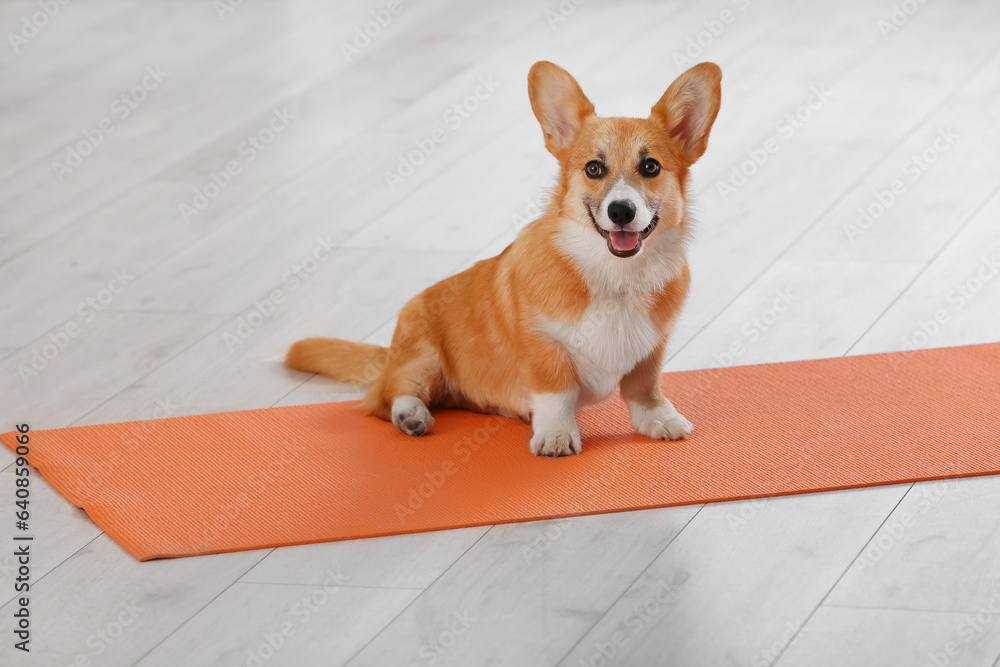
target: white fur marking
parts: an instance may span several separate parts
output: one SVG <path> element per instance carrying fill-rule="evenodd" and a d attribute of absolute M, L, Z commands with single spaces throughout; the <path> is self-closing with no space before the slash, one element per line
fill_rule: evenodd
<path fill-rule="evenodd" d="M 571 325 L 549 321 L 543 322 L 543 331 L 563 346 L 572 359 L 584 392 L 582 398 L 587 403 L 602 400 L 611 394 L 623 377 L 654 350 L 662 335 L 652 324 L 648 317 L 649 306 L 645 298 L 634 295 L 625 295 L 618 298 L 602 298 L 592 302 L 579 321 Z"/>
<path fill-rule="evenodd" d="M 622 229 L 630 231 L 641 231 L 650 225 L 654 215 L 654 211 L 650 210 L 641 194 L 634 188 L 625 183 L 624 179 L 620 179 L 605 196 L 598 212 L 597 220 L 600 226 L 607 231 Z M 626 225 L 622 226 L 613 223 L 608 214 L 608 207 L 612 202 L 621 200 L 628 201 L 632 203 L 636 211 L 634 220 Z"/>
<path fill-rule="evenodd" d="M 693 430 L 692 424 L 676 410 L 670 402 L 666 401 L 664 405 L 650 409 L 636 403 L 630 403 L 629 407 L 632 424 L 638 433 L 654 439 L 663 440 L 677 440 L 689 438 Z"/>
<path fill-rule="evenodd" d="M 577 391 L 559 393 L 531 394 L 532 410 L 532 423 L 533 433 L 530 443 L 531 453 L 537 456 L 560 456 L 579 453 L 582 449 L 581 438 L 576 421 L 576 411 Z"/>
<path fill-rule="evenodd" d="M 675 220 L 664 216 L 667 212 L 661 207 L 661 217 L 657 228 L 643 241 L 639 253 L 629 258 L 617 258 L 608 249 L 606 240 L 596 231 L 588 218 L 578 221 L 568 218 L 562 219 L 557 238 L 558 246 L 577 266 L 593 295 L 613 297 L 623 293 L 649 295 L 661 289 L 680 274 L 685 264 L 685 245 L 688 239 L 688 232 Z"/>

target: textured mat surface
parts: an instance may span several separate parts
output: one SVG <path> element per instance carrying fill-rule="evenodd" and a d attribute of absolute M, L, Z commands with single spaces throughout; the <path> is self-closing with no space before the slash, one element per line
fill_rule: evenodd
<path fill-rule="evenodd" d="M 277 408 L 30 432 L 31 462 L 66 499 L 87 511 L 99 527 L 140 560 L 460 527 L 1000 472 L 1000 343 L 974 346 L 674 373 L 662 377 L 667 397 L 695 423 L 695 435 L 686 442 L 657 442 L 632 434 L 626 408 L 617 398 L 582 413 L 583 455 L 557 459 L 535 458 L 528 451 L 529 426 L 517 421 L 456 411 L 438 411 L 433 434 L 420 438 L 405 437 L 389 424 L 359 415 L 344 403 Z M 15 432 L 0 437 L 13 450 Z"/>

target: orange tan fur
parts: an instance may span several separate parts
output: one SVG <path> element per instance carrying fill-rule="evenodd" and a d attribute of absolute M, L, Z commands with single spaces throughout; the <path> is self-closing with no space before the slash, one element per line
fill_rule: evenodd
<path fill-rule="evenodd" d="M 661 393 L 659 379 L 665 346 L 687 294 L 690 277 L 684 249 L 691 235 L 686 196 L 689 166 L 702 155 L 719 107 L 721 71 L 712 63 L 703 63 L 680 75 L 645 119 L 599 118 L 574 79 L 562 69 L 545 61 L 534 64 L 529 75 L 529 95 L 550 152 L 560 161 L 560 176 L 544 215 L 527 226 L 505 251 L 425 290 L 402 308 L 390 348 L 332 339 L 312 338 L 295 343 L 287 354 L 286 365 L 357 384 L 372 384 L 358 408 L 367 414 L 393 421 L 402 431 L 415 435 L 426 433 L 433 423 L 428 407 L 453 407 L 517 417 L 533 423 L 532 453 L 555 456 L 580 452 L 581 444 L 575 421 L 576 409 L 607 397 L 616 384 L 627 401 L 636 431 L 656 439 L 688 438 L 692 428 Z"/>

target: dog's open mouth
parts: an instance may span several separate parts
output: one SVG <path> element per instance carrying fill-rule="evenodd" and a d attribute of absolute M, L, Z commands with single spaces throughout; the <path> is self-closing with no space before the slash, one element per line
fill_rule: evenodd
<path fill-rule="evenodd" d="M 658 213 L 654 215 L 649 225 L 641 231 L 631 231 L 619 230 L 609 231 L 602 228 L 597 222 L 589 207 L 587 207 L 593 226 L 606 240 L 609 251 L 617 257 L 626 258 L 636 255 L 641 249 L 642 241 L 650 235 L 658 223 Z"/>

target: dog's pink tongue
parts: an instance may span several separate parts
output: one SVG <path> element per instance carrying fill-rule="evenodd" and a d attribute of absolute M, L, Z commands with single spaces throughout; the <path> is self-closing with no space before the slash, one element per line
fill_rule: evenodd
<path fill-rule="evenodd" d="M 620 251 L 629 251 L 635 248 L 639 241 L 639 232 L 631 231 L 611 231 L 610 236 L 611 242 L 614 249 Z"/>

